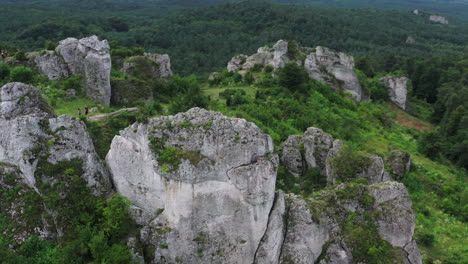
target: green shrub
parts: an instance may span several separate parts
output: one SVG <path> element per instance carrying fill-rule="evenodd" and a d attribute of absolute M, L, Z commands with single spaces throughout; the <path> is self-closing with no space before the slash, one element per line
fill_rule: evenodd
<path fill-rule="evenodd" d="M 78 93 L 82 92 L 83 88 L 83 84 L 82 77 L 81 75 L 74 75 L 70 77 L 63 81 L 63 90 L 73 89 Z"/>
<path fill-rule="evenodd" d="M 22 66 L 18 66 L 18 67 L 13 68 L 10 73 L 10 80 L 13 82 L 18 82 L 29 83 L 32 81 L 33 77 L 33 72 L 30 68 Z"/>
<path fill-rule="evenodd" d="M 244 76 L 244 83 L 245 83 L 249 85 L 253 84 L 255 80 L 253 74 L 251 72 L 247 72 Z"/>
<path fill-rule="evenodd" d="M 49 40 L 48 39 L 45 43 L 45 49 L 48 50 L 55 50 L 56 46 L 57 48 L 57 43 L 53 41 Z"/>
<path fill-rule="evenodd" d="M 16 60 L 21 61 L 27 61 L 27 58 L 24 51 L 20 50 L 21 51 L 16 52 L 15 57 Z"/>
<path fill-rule="evenodd" d="M 10 75 L 10 68 L 7 64 L 1 63 L 0 66 L 0 80 L 2 80 L 8 78 Z"/>
<path fill-rule="evenodd" d="M 332 165 L 333 163 L 334 172 L 337 176 L 338 180 L 345 182 L 355 178 L 357 174 L 361 172 L 365 169 L 370 165 L 371 161 L 368 154 L 360 151 L 350 146 L 346 145 L 341 148 L 339 152 L 335 157 L 331 159 Z"/>
<path fill-rule="evenodd" d="M 293 62 L 286 64 L 279 74 L 279 84 L 292 92 L 297 92 L 305 94 L 308 90 L 305 84 L 309 79 L 307 74 L 302 66 L 300 66 Z"/>

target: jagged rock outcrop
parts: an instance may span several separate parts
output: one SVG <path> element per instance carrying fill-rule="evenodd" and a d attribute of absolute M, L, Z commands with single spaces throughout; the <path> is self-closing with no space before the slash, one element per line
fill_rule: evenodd
<path fill-rule="evenodd" d="M 323 82 L 338 91 L 344 91 L 348 92 L 359 101 L 368 99 L 368 96 L 364 94 L 362 88 L 354 71 L 354 58 L 344 53 L 331 51 L 330 49 L 318 46 L 314 49 L 303 47 L 297 47 L 297 44 L 290 48 L 288 42 L 280 39 L 272 48 L 262 47 L 258 49 L 257 53 L 250 56 L 243 55 L 239 55 L 232 58 L 227 67 L 228 71 L 237 71 L 244 73 L 253 68 L 256 63 L 262 66 L 271 66 L 275 69 L 279 69 L 289 62 L 294 62 L 304 67 L 310 78 Z"/>
<path fill-rule="evenodd" d="M 91 188 L 97 193 L 109 192 L 111 188 L 108 174 L 103 165 L 99 160 L 90 137 L 87 132 L 85 126 L 76 118 L 64 115 L 56 118 L 50 107 L 42 98 L 37 88 L 21 83 L 8 83 L 0 89 L 0 162 L 12 164 L 18 167 L 22 176 L 31 188 L 35 188 L 36 179 L 35 171 L 40 160 L 55 164 L 63 160 L 80 159 L 83 163 L 83 176 Z"/>
<path fill-rule="evenodd" d="M 342 184 L 332 189 L 327 189 L 315 195 L 314 198 L 305 200 L 298 196 L 288 195 L 286 199 L 286 214 L 287 228 L 283 246 L 281 250 L 281 263 L 359 263 L 370 259 L 362 259 L 362 255 L 354 253 L 366 250 L 365 244 L 359 241 L 371 241 L 387 249 L 376 257 L 380 260 L 386 259 L 395 260 L 396 255 L 401 255 L 403 263 L 421 264 L 421 256 L 413 238 L 415 223 L 415 216 L 411 208 L 411 201 L 405 188 L 402 184 L 394 182 L 387 182 L 368 186 L 352 183 Z"/>
<path fill-rule="evenodd" d="M 93 144 L 84 124 L 76 118 L 64 115 L 56 117 L 41 96 L 38 89 L 32 86 L 21 83 L 10 83 L 0 88 L 0 168 L 0 188 L 3 193 L 7 193 L 15 187 L 14 200 L 4 200 L 5 196 L 0 196 L 0 201 L 2 213 L 6 213 L 13 231 L 9 235 L 15 241 L 20 244 L 34 233 L 43 237 L 50 238 L 62 235 L 66 222 L 58 216 L 57 211 L 53 208 L 48 207 L 46 202 L 42 202 L 43 196 L 47 196 L 52 189 L 59 185 L 60 202 L 66 203 L 71 182 L 74 175 L 80 176 L 91 189 L 94 194 L 110 194 L 112 190 L 108 172 L 96 154 Z M 38 217 L 42 215 L 46 215 L 54 217 Z"/>
<path fill-rule="evenodd" d="M 407 105 L 407 101 L 408 85 L 410 80 L 406 77 L 401 77 L 388 76 L 378 79 L 384 84 L 388 91 L 390 100 L 403 110 L 406 110 Z"/>
<path fill-rule="evenodd" d="M 327 83 L 331 87 L 336 90 L 340 90 L 348 92 L 359 101 L 363 100 L 367 100 L 367 96 L 363 94 L 362 88 L 355 72 L 354 71 L 354 58 L 351 56 L 341 52 L 334 52 L 327 48 L 318 46 L 316 49 L 315 53 L 310 53 L 306 58 L 304 65 L 306 71 L 311 78 Z"/>
<path fill-rule="evenodd" d="M 396 180 L 400 180 L 403 179 L 404 175 L 410 171 L 411 167 L 411 158 L 409 154 L 405 152 L 397 150 L 394 150 L 389 153 L 387 160 L 387 162 Z"/>
<path fill-rule="evenodd" d="M 314 168 L 318 168 L 324 178 L 326 178 L 325 182 L 329 185 L 335 184 L 339 181 L 340 175 L 336 171 L 336 165 L 333 159 L 338 156 L 343 145 L 343 141 L 336 140 L 329 134 L 317 128 L 311 127 L 306 130 L 303 136 L 295 135 L 289 137 L 282 145 L 282 149 L 281 162 L 290 173 L 298 177 L 305 174 L 307 170 Z M 384 170 L 384 163 L 381 157 L 375 155 L 368 157 L 368 161 L 357 172 L 353 177 L 356 178 L 363 178 L 368 179 L 369 184 L 378 183 L 391 180 L 388 174 Z"/>
<path fill-rule="evenodd" d="M 182 261 L 189 263 L 253 263 L 256 250 L 266 230 L 274 199 L 274 190 L 278 158 L 273 152 L 273 141 L 254 124 L 238 118 L 228 118 L 220 114 L 197 108 L 194 108 L 185 113 L 152 119 L 148 124 L 135 124 L 123 131 L 112 142 L 111 149 L 106 158 L 117 191 L 132 202 L 134 219 L 143 226 L 139 239 L 151 254 L 149 263 L 156 263 L 164 260 L 170 262 Z"/>
<path fill-rule="evenodd" d="M 257 126 L 242 119 L 232 118 L 198 108 L 194 108 L 185 113 L 155 118 L 144 124 L 137 123 L 124 130 L 113 141 L 106 159 L 117 191 L 132 202 L 131 215 L 142 227 L 139 237 L 132 237 L 128 242 L 134 247 L 139 244 L 143 245 L 145 263 L 172 262 L 205 263 L 316 263 L 353 263 L 360 260 L 361 255 L 354 253 L 368 245 L 360 242 L 362 238 L 371 240 L 386 250 L 382 257 L 394 260 L 397 254 L 412 264 L 421 264 L 421 258 L 413 237 L 415 219 L 408 193 L 403 185 L 395 182 L 383 182 L 375 177 L 384 175 L 382 158 L 375 156 L 370 157 L 371 163 L 355 177 L 367 177 L 371 185 L 344 183 L 318 192 L 310 199 L 274 191 L 278 158 L 273 152 L 271 138 L 259 130 Z M 307 166 L 315 166 L 327 172 L 328 157 L 339 154 L 343 144 L 318 128 L 309 128 L 303 137 L 292 136 L 282 149 L 299 150 L 298 158 Z"/>
<path fill-rule="evenodd" d="M 54 51 L 44 51 L 45 54 L 40 53 L 34 54 L 30 56 L 40 72 L 48 76 L 49 80 L 59 80 L 75 74 L 81 74 L 84 78 L 86 86 L 86 95 L 92 99 L 105 105 L 110 105 L 111 90 L 110 81 L 111 63 L 111 59 L 109 51 L 110 47 L 106 39 L 101 41 L 95 36 L 90 37 L 79 40 L 75 38 L 68 38 L 59 42 L 59 44 Z"/>
<path fill-rule="evenodd" d="M 59 42 L 55 52 L 62 57 L 67 66 L 70 73 L 73 74 L 81 74 L 84 76 L 86 84 L 86 95 L 91 98 L 105 105 L 110 105 L 111 89 L 110 82 L 111 60 L 109 50 L 110 48 L 107 40 L 99 41 L 96 35 L 91 37 L 85 38 L 79 40 L 75 38 L 68 38 Z"/>
<path fill-rule="evenodd" d="M 433 15 L 429 16 L 429 18 L 430 21 L 442 24 L 449 24 L 449 22 L 445 17 L 436 15 Z"/>
<path fill-rule="evenodd" d="M 44 55 L 40 55 L 34 56 L 34 61 L 40 73 L 47 75 L 50 80 L 58 80 L 69 77 L 70 73 L 67 65 L 61 56 L 56 55 L 54 51 L 46 51 Z"/>
<path fill-rule="evenodd" d="M 148 78 L 165 78 L 169 77 L 173 75 L 171 68 L 171 64 L 169 55 L 163 54 L 144 53 L 144 56 L 136 56 L 127 58 L 123 63 L 123 68 L 120 70 L 126 74 L 131 75 Z"/>
<path fill-rule="evenodd" d="M 308 169 L 315 168 L 319 168 L 322 174 L 326 176 L 326 165 L 327 159 L 332 158 L 329 153 L 333 145 L 334 139 L 330 134 L 326 133 L 320 129 L 311 127 L 305 131 L 303 136 L 295 135 L 290 136 L 282 145 L 282 152 L 281 161 L 292 175 L 299 176 L 305 173 Z"/>

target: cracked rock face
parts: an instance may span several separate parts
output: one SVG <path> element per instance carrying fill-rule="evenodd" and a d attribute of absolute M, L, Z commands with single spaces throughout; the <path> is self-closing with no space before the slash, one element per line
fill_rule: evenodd
<path fill-rule="evenodd" d="M 85 38 L 79 40 L 75 38 L 70 38 L 60 41 L 55 51 L 63 60 L 67 67 L 70 74 L 81 74 L 84 76 L 87 88 L 86 89 L 87 96 L 105 105 L 110 105 L 111 90 L 110 81 L 111 63 L 111 59 L 109 51 L 110 48 L 107 40 L 99 41 L 96 35 L 91 37 Z M 52 72 L 47 72 L 48 77 Z"/>
<path fill-rule="evenodd" d="M 364 94 L 354 69 L 354 57 L 341 52 L 335 52 L 325 47 L 318 46 L 314 49 L 303 47 L 299 47 L 294 51 L 295 55 L 290 55 L 289 42 L 280 39 L 271 49 L 263 47 L 259 48 L 257 52 L 251 56 L 239 55 L 232 58 L 227 67 L 228 71 L 237 71 L 244 73 L 253 68 L 256 63 L 262 66 L 271 66 L 275 69 L 281 69 L 289 62 L 294 62 L 304 67 L 310 78 L 323 82 L 332 88 L 337 91 L 344 91 L 350 93 L 356 100 L 361 101 L 368 100 L 368 96 Z M 302 57 L 306 58 L 303 61 Z"/>
<path fill-rule="evenodd" d="M 44 74 L 48 76 L 49 80 L 59 80 L 70 76 L 67 65 L 61 56 L 56 55 L 54 51 L 47 51 L 45 55 L 34 57 L 34 61 L 40 73 Z"/>
<path fill-rule="evenodd" d="M 183 260 L 188 263 L 253 263 L 257 249 L 266 231 L 275 196 L 274 191 L 278 158 L 273 153 L 273 140 L 255 125 L 242 119 L 228 118 L 219 113 L 193 108 L 185 113 L 151 119 L 148 124 L 135 124 L 123 131 L 112 142 L 111 149 L 106 158 L 117 191 L 132 202 L 132 214 L 134 219 L 143 226 L 140 236 L 142 243 L 151 253 L 148 262 L 155 263 L 162 261 L 175 262 Z"/>
<path fill-rule="evenodd" d="M 336 91 L 342 90 L 349 93 L 359 101 L 366 100 L 366 95 L 363 94 L 362 88 L 355 72 L 354 71 L 354 58 L 351 56 L 341 52 L 334 52 L 325 47 L 317 46 L 315 53 L 309 53 L 304 63 L 304 68 L 311 78 L 317 80 L 321 81 L 327 84 Z"/>
<path fill-rule="evenodd" d="M 353 226 L 368 221 L 376 225 L 379 238 L 389 243 L 397 253 L 399 252 L 404 259 L 404 263 L 421 264 L 421 256 L 413 238 L 415 223 L 415 216 L 411 208 L 411 201 L 405 188 L 401 183 L 393 182 L 387 182 L 368 186 L 352 184 L 342 184 L 332 189 L 327 189 L 317 194 L 311 199 L 304 199 L 298 196 L 290 194 L 286 196 L 286 217 L 287 221 L 284 242 L 281 251 L 280 263 L 356 263 L 356 256 L 353 256 L 353 250 L 360 238 L 350 236 L 346 227 L 349 216 L 353 214 Z M 363 197 L 372 197 L 374 202 L 370 204 L 364 202 Z M 366 219 L 365 215 L 376 215 Z"/>
<path fill-rule="evenodd" d="M 71 176 L 61 176 L 59 172 L 48 170 L 52 166 L 67 162 L 77 164 L 77 169 L 82 173 L 77 175 L 84 179 L 94 194 L 111 194 L 112 190 L 108 172 L 96 154 L 93 144 L 84 124 L 74 117 L 64 115 L 56 117 L 41 97 L 37 88 L 21 83 L 10 83 L 0 88 L 0 191 L 17 188 L 14 201 L 0 201 L 0 209 L 19 230 L 11 230 L 12 239 L 21 245 L 31 235 L 36 234 L 44 238 L 52 238 L 63 235 L 64 225 L 54 218 L 48 219 L 41 217 L 31 219 L 25 214 L 32 209 L 39 214 L 55 215 L 56 211 L 51 210 L 41 201 L 43 194 L 45 183 L 52 185 L 58 181 L 65 186 L 61 195 L 65 202 L 68 195 L 66 186 Z"/>
<path fill-rule="evenodd" d="M 400 78 L 392 76 L 387 76 L 379 79 L 384 84 L 388 91 L 389 97 L 389 99 L 399 107 L 404 110 L 406 110 L 407 104 L 407 96 L 408 90 L 407 86 L 409 81 L 410 81 L 408 78 L 404 77 L 400 77 Z"/>
<path fill-rule="evenodd" d="M 32 86 L 21 83 L 10 83 L 0 88 L 0 161 L 17 166 L 29 187 L 35 188 L 35 172 L 39 159 L 45 154 L 49 153 L 47 161 L 54 164 L 64 160 L 78 159 L 83 162 L 84 170 L 83 176 L 95 193 L 102 193 L 109 192 L 111 188 L 107 172 L 98 158 L 91 140 L 83 123 L 73 117 L 65 116 L 55 117 L 50 108 L 40 95 L 39 90 Z"/>

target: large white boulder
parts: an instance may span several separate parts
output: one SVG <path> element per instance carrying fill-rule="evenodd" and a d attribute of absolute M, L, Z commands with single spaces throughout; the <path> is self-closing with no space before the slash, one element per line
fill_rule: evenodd
<path fill-rule="evenodd" d="M 134 219 L 144 227 L 139 237 L 145 246 L 153 249 L 154 263 L 163 259 L 172 262 L 183 259 L 186 263 L 253 263 L 256 251 L 266 230 L 273 203 L 278 158 L 273 152 L 272 138 L 261 131 L 255 124 L 236 118 L 229 118 L 215 112 L 211 112 L 198 108 L 193 108 L 185 113 L 151 119 L 148 124 L 135 124 L 123 131 L 113 140 L 110 151 L 106 158 L 117 191 L 132 202 Z"/>

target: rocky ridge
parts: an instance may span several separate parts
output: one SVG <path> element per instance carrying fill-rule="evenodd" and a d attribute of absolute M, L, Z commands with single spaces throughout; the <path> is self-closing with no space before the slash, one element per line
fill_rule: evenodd
<path fill-rule="evenodd" d="M 318 193 L 311 199 L 275 191 L 276 170 L 278 162 L 270 137 L 262 133 L 257 126 L 242 119 L 230 118 L 198 108 L 194 108 L 185 113 L 152 119 L 148 124 L 135 124 L 125 130 L 113 140 L 111 149 L 106 159 L 118 192 L 132 201 L 132 217 L 143 226 L 139 236 L 131 240 L 138 240 L 153 253 L 144 260 L 149 263 L 186 261 L 190 263 L 312 263 L 351 263 L 360 257 L 356 250 L 360 246 L 349 230 L 348 216 L 356 214 L 356 224 L 377 225 L 371 238 L 388 250 L 386 257 L 393 260 L 402 259 L 401 263 L 421 264 L 421 258 L 412 236 L 414 231 L 414 214 L 411 209 L 411 202 L 403 185 L 392 181 L 383 169 L 383 160 L 375 155 L 371 157 L 372 163 L 361 171 L 357 178 L 366 178 L 371 185 L 359 183 L 345 183 L 335 186 L 339 179 L 330 177 L 329 187 Z M 339 153 L 343 143 L 319 129 L 309 128 L 303 137 L 293 136 L 284 144 L 282 162 L 287 166 L 289 159 L 294 163 L 317 167 L 327 173 L 328 158 Z M 378 215 L 374 212 L 381 212 L 380 217 L 364 220 L 366 214 Z M 305 168 L 289 166 L 299 175 Z M 290 159 L 283 154 L 288 147 Z"/>
<path fill-rule="evenodd" d="M 297 47 L 297 44 L 292 45 L 285 40 L 279 40 L 272 48 L 262 47 L 258 49 L 257 53 L 250 56 L 240 55 L 233 57 L 227 66 L 229 72 L 237 71 L 244 73 L 252 68 L 257 64 L 264 66 L 270 66 L 276 69 L 283 68 L 286 63 L 293 62 L 304 67 L 310 78 L 326 83 L 335 90 L 348 92 L 358 101 L 368 100 L 368 95 L 365 94 L 354 71 L 354 58 L 342 52 L 335 52 L 325 47 L 319 46 L 315 48 Z"/>
<path fill-rule="evenodd" d="M 124 130 L 114 138 L 106 160 L 110 173 L 99 160 L 83 123 L 75 118 L 67 116 L 56 117 L 42 99 L 37 88 L 20 83 L 10 83 L 0 89 L 0 190 L 10 191 L 15 186 L 21 186 L 15 202 L 1 198 L 0 208 L 17 224 L 12 234 L 19 245 L 33 233 L 45 238 L 52 238 L 63 234 L 65 220 L 45 203 L 38 202 L 39 215 L 44 214 L 55 216 L 30 223 L 23 209 L 30 200 L 40 201 L 43 194 L 48 194 L 51 188 L 63 188 L 60 194 L 67 198 L 67 186 L 71 187 L 76 174 L 90 186 L 94 194 L 106 194 L 116 191 L 131 201 L 131 217 L 142 227 L 137 235 L 128 238 L 128 244 L 134 251 L 135 258 L 144 263 L 312 263 L 352 263 L 362 261 L 360 253 L 362 237 L 368 238 L 384 252 L 379 257 L 402 263 L 418 264 L 422 261 L 413 236 L 415 221 L 408 193 L 402 184 L 390 181 L 367 185 L 361 180 L 332 185 L 306 198 L 275 190 L 276 175 L 280 160 L 274 149 L 272 139 L 255 125 L 243 119 L 226 117 L 219 113 L 196 108 L 176 115 L 153 118 L 147 124 L 136 123 Z M 309 128 L 303 137 L 292 137 L 283 146 L 283 153 L 286 146 L 306 166 L 315 166 L 326 173 L 333 165 L 328 159 L 340 156 L 343 143 L 317 128 Z M 376 157 L 373 164 L 360 171 L 381 173 L 380 160 Z M 402 165 L 406 157 L 396 152 L 392 162 Z M 371 182 L 372 177 L 358 176 Z M 282 162 L 286 164 L 288 160 L 282 157 Z M 303 170 L 297 170 L 298 178 Z M 300 157 L 294 149 L 298 148 Z"/>

